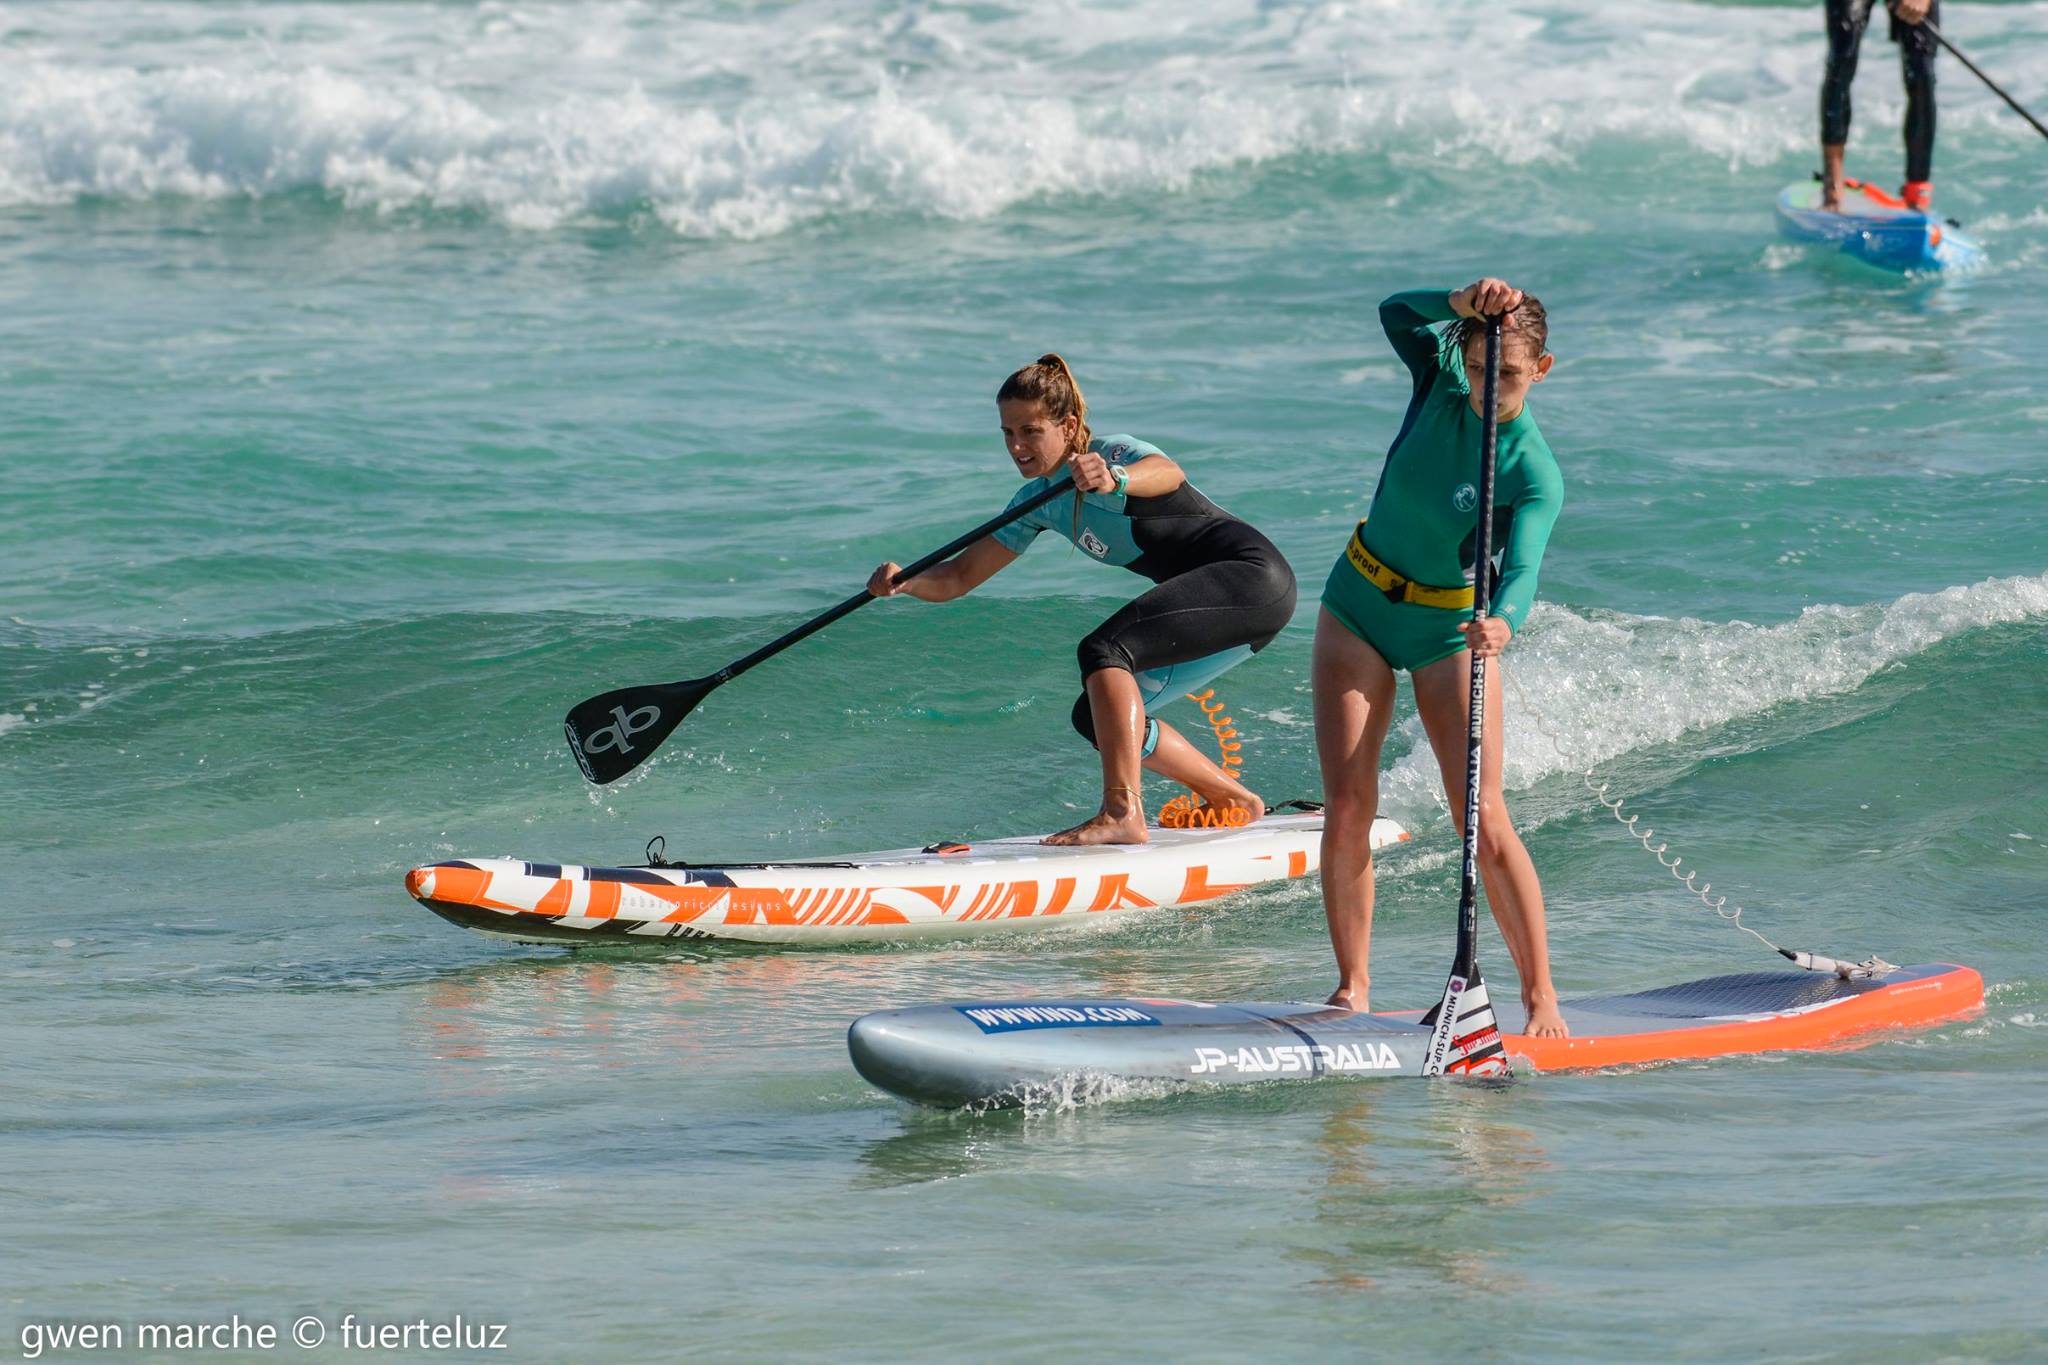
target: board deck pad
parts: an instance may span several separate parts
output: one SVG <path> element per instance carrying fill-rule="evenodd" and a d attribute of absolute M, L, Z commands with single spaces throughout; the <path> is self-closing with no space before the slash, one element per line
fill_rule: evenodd
<path fill-rule="evenodd" d="M 1820 209 L 1821 185 L 1814 180 L 1785 186 L 1777 198 L 1777 215 L 1781 230 L 1787 238 L 1831 247 L 1877 268 L 1903 272 L 1954 271 L 1980 266 L 1985 259 L 1981 246 L 1940 216 L 1887 202 L 1865 185 L 1843 188 L 1840 213 Z"/>
<path fill-rule="evenodd" d="M 1038 929 L 1095 922 L 1120 912 L 1203 902 L 1263 883 L 1304 877 L 1319 867 L 1322 815 L 1280 813 L 1235 829 L 1152 829 L 1148 844 L 1052 848 L 1034 836 L 960 844 L 856 854 L 841 859 L 760 864 L 593 867 L 502 858 L 453 860 L 415 868 L 406 875 L 406 889 L 423 905 L 460 926 L 525 942 L 627 943 L 682 939 L 813 945 Z M 1383 818 L 1373 824 L 1373 848 L 1385 847 L 1410 837 L 1397 823 Z"/>
<path fill-rule="evenodd" d="M 1419 1013 L 1363 1014 L 1324 1005 L 1296 1003 L 1210 1003 L 1157 999 L 962 1002 L 876 1012 L 854 1021 L 847 1039 L 853 1065 L 871 1084 L 909 1100 L 946 1107 L 1017 1104 L 1091 1080 L 1164 1083 L 1171 1086 L 1238 1085 L 1288 1079 L 1420 1077 L 1430 1035 Z M 1573 1035 L 1566 1039 L 1527 1038 L 1520 1005 L 1503 999 L 1494 1008 L 1515 1071 L 1576 1070 L 1849 1045 L 1888 1031 L 1926 1027 L 1969 1015 L 1982 1006 L 1982 977 L 1969 967 L 1936 964 L 1899 969 L 1879 979 L 1855 980 L 1804 971 L 1767 971 L 1717 977 L 1650 990 L 1569 1000 L 1560 1007 Z"/>

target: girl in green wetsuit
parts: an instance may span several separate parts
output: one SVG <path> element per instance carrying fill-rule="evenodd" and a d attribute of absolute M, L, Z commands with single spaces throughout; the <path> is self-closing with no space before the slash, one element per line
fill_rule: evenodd
<path fill-rule="evenodd" d="M 1367 1009 L 1374 875 L 1367 833 L 1377 813 L 1380 757 L 1395 698 L 1395 670 L 1408 670 L 1420 715 L 1448 793 L 1464 790 L 1471 652 L 1486 660 L 1488 675 L 1477 860 L 1487 896 L 1520 975 L 1530 1035 L 1564 1036 L 1549 967 L 1542 891 L 1532 862 L 1512 826 L 1501 791 L 1502 714 L 1498 659 L 1533 603 L 1541 557 L 1561 505 L 1562 477 L 1524 399 L 1551 369 L 1542 304 L 1499 280 L 1488 278 L 1454 292 L 1418 291 L 1394 295 L 1380 305 L 1381 325 L 1413 377 L 1411 400 L 1369 509 L 1328 576 L 1314 642 L 1313 681 L 1317 740 L 1327 808 L 1322 845 L 1322 891 L 1340 977 L 1329 1003 Z M 1474 622 L 1471 580 L 1481 436 L 1480 412 L 1487 314 L 1505 314 L 1499 376 L 1494 544 L 1505 547 L 1488 618 Z M 1452 814 L 1462 833 L 1463 803 L 1453 799 Z"/>

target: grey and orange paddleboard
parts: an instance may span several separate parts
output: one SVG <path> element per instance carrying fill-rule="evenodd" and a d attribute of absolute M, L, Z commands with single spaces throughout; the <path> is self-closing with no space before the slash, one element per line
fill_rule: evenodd
<path fill-rule="evenodd" d="M 1180 1087 L 1339 1077 L 1420 1076 L 1430 1033 L 1415 1014 L 1371 1014 L 1302 1003 L 1209 1003 L 1162 999 L 1048 1000 L 951 1003 L 877 1012 L 854 1021 L 847 1039 L 854 1066 L 875 1086 L 910 1100 L 941 1106 L 1024 1104 L 1044 1095 L 1113 1091 L 1120 1082 Z M 1495 1006 L 1512 1066 L 1519 1071 L 1581 1070 L 1760 1053 L 1835 1048 L 1966 1017 L 1982 1007 L 1983 980 L 1968 967 L 1940 964 L 1897 968 L 1879 978 L 1853 979 L 1804 971 L 1759 972 L 1710 978 L 1646 991 L 1577 999 L 1561 1006 L 1572 1036 L 1560 1039 L 1523 1036 L 1520 1008 L 1504 1002 Z"/>

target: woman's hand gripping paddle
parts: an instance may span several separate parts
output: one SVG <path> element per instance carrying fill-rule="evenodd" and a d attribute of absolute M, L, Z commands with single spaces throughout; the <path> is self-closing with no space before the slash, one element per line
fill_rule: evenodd
<path fill-rule="evenodd" d="M 1420 1021 L 1432 1031 L 1421 1075 L 1504 1075 L 1509 1063 L 1476 959 L 1477 891 L 1476 859 L 1484 730 L 1486 661 L 1474 652 L 1471 663 L 1461 894 L 1455 958 L 1440 1002 Z M 1486 347 L 1482 418 L 1481 466 L 1475 547 L 1473 621 L 1483 621 L 1489 613 L 1491 586 L 1491 545 L 1498 420 L 1498 381 L 1503 317 L 1490 314 L 1486 319 Z"/>
<path fill-rule="evenodd" d="M 622 777 L 650 756 L 677 726 L 714 689 L 875 599 L 865 590 L 845 600 L 783 636 L 706 677 L 664 684 L 617 689 L 581 702 L 565 716 L 564 726 L 570 749 L 587 780 L 600 786 Z M 903 569 L 895 580 L 900 583 L 942 563 L 975 542 L 1072 490 L 1072 480 L 1063 478 L 1046 489 L 985 522 Z"/>

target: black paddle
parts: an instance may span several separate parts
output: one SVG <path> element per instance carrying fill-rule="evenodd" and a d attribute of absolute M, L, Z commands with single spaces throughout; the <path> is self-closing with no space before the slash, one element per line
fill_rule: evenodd
<path fill-rule="evenodd" d="M 1455 956 L 1441 1000 L 1420 1022 L 1433 1030 L 1421 1075 L 1492 1074 L 1507 1070 L 1507 1060 L 1476 958 L 1477 914 L 1476 862 L 1486 687 L 1485 661 L 1474 651 L 1471 661 L 1461 894 Z M 1482 414 L 1482 444 L 1475 547 L 1473 621 L 1485 621 L 1490 604 L 1491 546 L 1498 421 L 1497 406 L 1502 316 L 1486 317 L 1486 348 Z"/>
<path fill-rule="evenodd" d="M 617 689 L 581 702 L 565 716 L 564 726 L 570 748 L 588 782 L 601 785 L 619 779 L 649 757 L 685 717 L 714 689 L 875 599 L 865 589 L 772 642 L 708 676 L 673 683 Z M 894 581 L 903 582 L 943 562 L 985 536 L 1072 490 L 1072 479 L 1061 479 L 1040 493 L 1004 511 L 901 570 Z"/>
<path fill-rule="evenodd" d="M 1933 23 L 1923 20 L 1921 24 L 1937 42 L 1983 82 L 2039 133 L 2048 139 L 2048 127 L 2040 122 L 1963 53 L 1947 40 Z"/>

